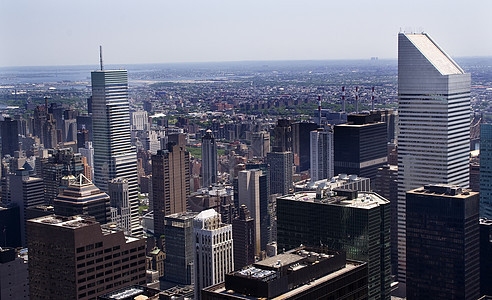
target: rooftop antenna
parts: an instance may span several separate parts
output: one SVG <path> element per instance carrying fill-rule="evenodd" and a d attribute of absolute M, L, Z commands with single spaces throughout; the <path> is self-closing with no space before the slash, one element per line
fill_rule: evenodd
<path fill-rule="evenodd" d="M 104 69 L 103 65 L 102 52 L 102 47 L 100 44 L 100 70 L 103 71 Z"/>
<path fill-rule="evenodd" d="M 318 124 L 320 128 L 321 126 L 321 97 L 319 94 L 318 99 L 318 110 L 319 124 Z"/>

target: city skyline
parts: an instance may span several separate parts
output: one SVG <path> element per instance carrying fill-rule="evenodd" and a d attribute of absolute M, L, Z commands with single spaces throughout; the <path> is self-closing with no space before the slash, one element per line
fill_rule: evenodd
<path fill-rule="evenodd" d="M 0 46 L 0 67 L 16 66 L 77 65 L 90 64 L 98 60 L 93 50 L 100 45 L 104 45 L 107 64 L 241 61 L 262 60 L 303 60 L 396 58 L 395 40 L 398 32 L 414 32 L 429 31 L 439 40 L 444 48 L 453 50 L 452 57 L 489 56 L 492 51 L 492 41 L 481 39 L 480 47 L 470 47 L 481 37 L 486 35 L 492 21 L 486 14 L 492 7 L 490 2 L 463 3 L 431 2 L 418 1 L 406 6 L 387 1 L 377 3 L 354 1 L 339 3 L 282 1 L 231 3 L 219 0 L 208 1 L 204 3 L 150 1 L 144 4 L 125 1 L 115 4 L 112 0 L 102 3 L 95 1 L 68 4 L 57 0 L 48 0 L 41 3 L 22 1 L 2 4 L 0 12 L 0 35 L 3 40 L 11 41 Z M 461 22 L 455 22 L 459 15 Z M 34 56 L 31 49 L 37 49 Z"/>

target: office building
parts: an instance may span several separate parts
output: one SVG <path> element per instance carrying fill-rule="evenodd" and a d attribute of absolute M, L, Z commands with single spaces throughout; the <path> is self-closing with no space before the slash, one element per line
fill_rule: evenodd
<path fill-rule="evenodd" d="M 399 33 L 398 38 L 398 104 L 399 124 L 398 147 L 398 250 L 399 256 L 398 279 L 401 288 L 406 281 L 405 210 L 405 192 L 429 184 L 451 184 L 467 188 L 469 183 L 470 105 L 470 74 L 465 73 L 426 33 L 416 34 Z"/>
<path fill-rule="evenodd" d="M 479 214 L 479 193 L 468 190 L 464 190 L 460 187 L 448 185 L 426 185 L 426 186 L 406 192 L 406 256 L 407 278 L 406 285 L 407 299 L 478 299 L 480 295 Z"/>
<path fill-rule="evenodd" d="M 44 204 L 44 187 L 42 178 L 31 177 L 29 173 L 32 169 L 26 161 L 23 168 L 15 171 L 15 174 L 9 174 L 8 186 L 9 196 L 8 202 L 15 204 L 19 207 L 21 243 L 24 247 L 26 244 L 26 211 L 29 207 L 33 207 Z"/>
<path fill-rule="evenodd" d="M 164 230 L 165 234 L 166 252 L 166 258 L 164 262 L 165 280 L 174 283 L 184 285 L 189 285 L 193 283 L 193 264 L 195 252 L 195 242 L 193 232 L 193 221 L 198 213 L 188 212 L 183 212 L 169 215 L 165 217 L 165 226 Z"/>
<path fill-rule="evenodd" d="M 346 124 L 339 124 L 334 127 L 334 170 L 335 174 L 355 174 L 362 177 L 370 178 L 372 183 L 375 180 L 377 171 L 381 167 L 387 163 L 387 133 L 386 124 L 381 121 L 381 117 L 379 112 L 372 112 L 367 114 L 354 114 L 348 115 Z"/>
<path fill-rule="evenodd" d="M 150 129 L 148 114 L 146 111 L 136 111 L 131 113 L 131 128 L 132 130 L 141 131 L 145 131 Z"/>
<path fill-rule="evenodd" d="M 492 295 L 492 285 L 490 284 L 492 281 L 492 220 L 481 218 L 480 221 L 480 285 L 480 295 Z"/>
<path fill-rule="evenodd" d="M 315 130 L 310 133 L 310 144 L 311 154 L 310 165 L 311 181 L 315 182 L 324 179 L 328 179 L 334 177 L 334 154 L 333 133 L 331 128 L 320 128 Z"/>
<path fill-rule="evenodd" d="M 74 153 L 71 148 L 62 148 L 64 149 L 51 150 L 49 151 L 51 155 L 46 160 L 42 161 L 41 160 L 42 176 L 45 188 L 45 200 L 46 204 L 53 205 L 54 200 L 58 194 L 61 183 L 63 177 L 68 176 L 75 176 L 75 177 L 84 172 L 84 167 L 82 163 L 81 153 Z"/>
<path fill-rule="evenodd" d="M 87 159 L 87 165 L 90 166 L 91 170 L 91 181 L 94 177 L 94 149 L 92 145 L 92 142 L 85 142 L 84 147 L 85 148 L 78 148 L 78 152 L 84 157 Z"/>
<path fill-rule="evenodd" d="M 104 192 L 108 192 L 108 184 L 112 178 L 122 177 L 128 179 L 131 228 L 131 234 L 142 235 L 142 229 L 139 222 L 138 209 L 139 205 L 138 194 L 136 150 L 131 144 L 131 137 L 128 92 L 128 79 L 126 70 L 103 70 L 91 72 L 92 92 L 93 143 L 94 151 L 94 183 Z"/>
<path fill-rule="evenodd" d="M 20 207 L 16 204 L 10 203 L 8 204 L 0 204 L 0 247 L 13 247 L 11 248 L 21 247 L 21 236 Z"/>
<path fill-rule="evenodd" d="M 307 191 L 323 191 L 326 195 L 326 193 L 336 189 L 349 189 L 364 192 L 371 192 L 371 182 L 369 178 L 360 177 L 356 175 L 339 174 L 328 179 L 324 179 L 312 182 L 310 179 L 300 181 L 295 183 L 294 188 L 294 192 Z"/>
<path fill-rule="evenodd" d="M 293 153 L 297 158 L 295 161 L 299 172 L 309 170 L 310 166 L 310 132 L 317 129 L 318 127 L 317 123 L 305 122 L 300 122 L 292 124 L 292 137 Z"/>
<path fill-rule="evenodd" d="M 124 229 L 127 234 L 131 233 L 130 222 L 130 212 L 129 195 L 128 180 L 125 178 L 115 178 L 110 181 L 108 188 L 108 193 L 110 198 L 111 216 L 111 222 L 115 222 L 119 227 Z"/>
<path fill-rule="evenodd" d="M 480 217 L 492 219 L 492 124 L 481 124 L 480 127 L 480 196 Z"/>
<path fill-rule="evenodd" d="M 62 191 L 54 200 L 54 213 L 60 216 L 65 216 L 86 215 L 93 216 L 98 223 L 103 224 L 111 221 L 110 204 L 110 200 L 109 196 L 98 188 L 90 181 L 84 175 L 80 174 L 76 179 L 70 181 L 67 188 Z"/>
<path fill-rule="evenodd" d="M 331 251 L 323 247 L 300 247 L 266 259 L 226 275 L 225 282 L 206 288 L 202 292 L 203 300 L 252 299 L 368 299 L 367 263 L 347 260 L 344 252 Z"/>
<path fill-rule="evenodd" d="M 274 140 L 272 148 L 272 151 L 277 152 L 293 151 L 292 134 L 292 121 L 285 119 L 280 119 L 277 123 L 273 130 L 274 134 Z"/>
<path fill-rule="evenodd" d="M 28 263 L 27 260 L 27 249 L 21 250 L 22 253 L 17 254 L 16 250 L 13 248 L 4 248 L 0 247 L 0 299 L 29 299 Z"/>
<path fill-rule="evenodd" d="M 262 171 L 258 169 L 254 169 L 252 170 L 246 170 L 238 172 L 238 210 L 243 205 L 247 207 L 250 213 L 250 217 L 253 219 L 254 229 L 254 234 L 255 240 L 253 241 L 254 247 L 254 255 L 259 256 L 261 250 L 261 228 L 260 223 L 261 219 L 260 214 L 260 176 L 262 175 Z"/>
<path fill-rule="evenodd" d="M 252 154 L 254 157 L 258 157 L 262 158 L 266 156 L 270 151 L 270 133 L 265 131 L 262 131 L 258 132 L 252 132 L 251 135 L 251 146 Z"/>
<path fill-rule="evenodd" d="M 255 261 L 256 250 L 255 243 L 256 240 L 255 235 L 255 220 L 251 218 L 250 213 L 246 205 L 241 205 L 239 209 L 238 217 L 232 221 L 232 234 L 234 250 L 234 269 L 238 270 L 245 266 L 253 264 Z"/>
<path fill-rule="evenodd" d="M 267 162 L 269 165 L 270 174 L 269 178 L 270 184 L 270 194 L 278 194 L 283 195 L 287 194 L 291 192 L 293 188 L 293 152 L 269 152 L 267 155 Z"/>
<path fill-rule="evenodd" d="M 377 172 L 373 191 L 390 201 L 391 229 L 391 260 L 392 274 L 396 275 L 398 271 L 398 220 L 398 165 L 383 165 Z"/>
<path fill-rule="evenodd" d="M 232 230 L 232 225 L 221 223 L 219 214 L 214 209 L 209 209 L 203 211 L 196 216 L 193 222 L 193 231 L 195 238 L 194 280 L 195 292 L 195 300 L 201 300 L 201 290 L 206 287 L 225 281 L 225 275 L 234 270 Z"/>
<path fill-rule="evenodd" d="M 190 156 L 183 146 L 175 145 L 171 142 L 167 150 L 159 150 L 156 155 L 152 155 L 152 190 L 154 218 L 154 231 L 156 238 L 164 234 L 164 220 L 165 216 L 186 211 L 188 206 L 188 198 L 190 194 Z"/>
<path fill-rule="evenodd" d="M 6 117 L 3 121 L 0 122 L 1 152 L 1 158 L 8 154 L 13 157 L 15 151 L 19 151 L 21 148 L 19 142 L 19 120 L 14 120 L 10 118 Z"/>
<path fill-rule="evenodd" d="M 202 138 L 202 144 L 201 148 L 202 152 L 202 187 L 208 187 L 216 183 L 217 183 L 217 147 L 216 142 L 211 130 L 207 130 L 205 134 Z"/>
<path fill-rule="evenodd" d="M 338 251 L 345 251 L 348 259 L 368 262 L 368 299 L 390 299 L 391 274 L 390 259 L 390 212 L 389 201 L 372 192 L 359 192 L 352 190 L 335 190 L 325 195 L 315 192 L 301 192 L 277 198 L 277 237 L 278 249 L 287 250 L 295 248 L 301 245 L 314 246 L 323 245 Z"/>
<path fill-rule="evenodd" d="M 122 287 L 137 284 L 145 284 L 146 267 L 145 260 L 145 240 L 125 235 L 123 231 L 113 226 L 102 226 L 91 217 L 83 216 L 64 217 L 54 215 L 28 220 L 29 274 L 29 289 L 30 299 L 94 299 L 101 295 Z"/>

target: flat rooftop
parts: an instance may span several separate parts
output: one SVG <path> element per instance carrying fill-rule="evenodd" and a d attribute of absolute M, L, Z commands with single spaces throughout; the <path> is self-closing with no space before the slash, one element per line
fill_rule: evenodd
<path fill-rule="evenodd" d="M 284 199 L 289 200 L 316 203 L 331 205 L 335 205 L 349 207 L 364 209 L 371 209 L 378 206 L 389 203 L 389 201 L 377 194 L 372 192 L 358 192 L 358 197 L 355 199 L 349 199 L 345 196 L 337 196 L 336 194 L 321 199 L 317 199 L 317 193 L 314 191 L 305 191 L 299 192 L 293 194 L 280 197 L 277 199 Z"/>

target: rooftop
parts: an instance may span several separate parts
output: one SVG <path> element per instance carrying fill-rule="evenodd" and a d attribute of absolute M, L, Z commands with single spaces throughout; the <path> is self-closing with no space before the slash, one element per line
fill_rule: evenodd
<path fill-rule="evenodd" d="M 446 197 L 457 198 L 467 198 L 471 195 L 475 195 L 479 193 L 468 189 L 462 189 L 461 187 L 452 185 L 442 184 L 430 184 L 407 192 L 407 193 L 422 194 L 424 193 L 428 195 L 442 196 Z"/>
<path fill-rule="evenodd" d="M 426 58 L 442 75 L 460 74 L 464 74 L 464 71 L 442 50 L 425 32 L 420 34 L 404 34 L 408 39 Z"/>
<path fill-rule="evenodd" d="M 319 199 L 318 199 L 316 191 L 305 191 L 283 196 L 277 199 L 284 199 L 289 200 L 316 203 L 331 205 L 335 205 L 355 208 L 364 209 L 371 209 L 380 205 L 387 204 L 390 202 L 374 192 L 360 192 L 354 193 L 357 195 L 356 198 L 352 199 L 339 191 L 334 190 L 329 196 Z M 355 192 L 353 191 L 347 191 L 350 192 Z"/>

